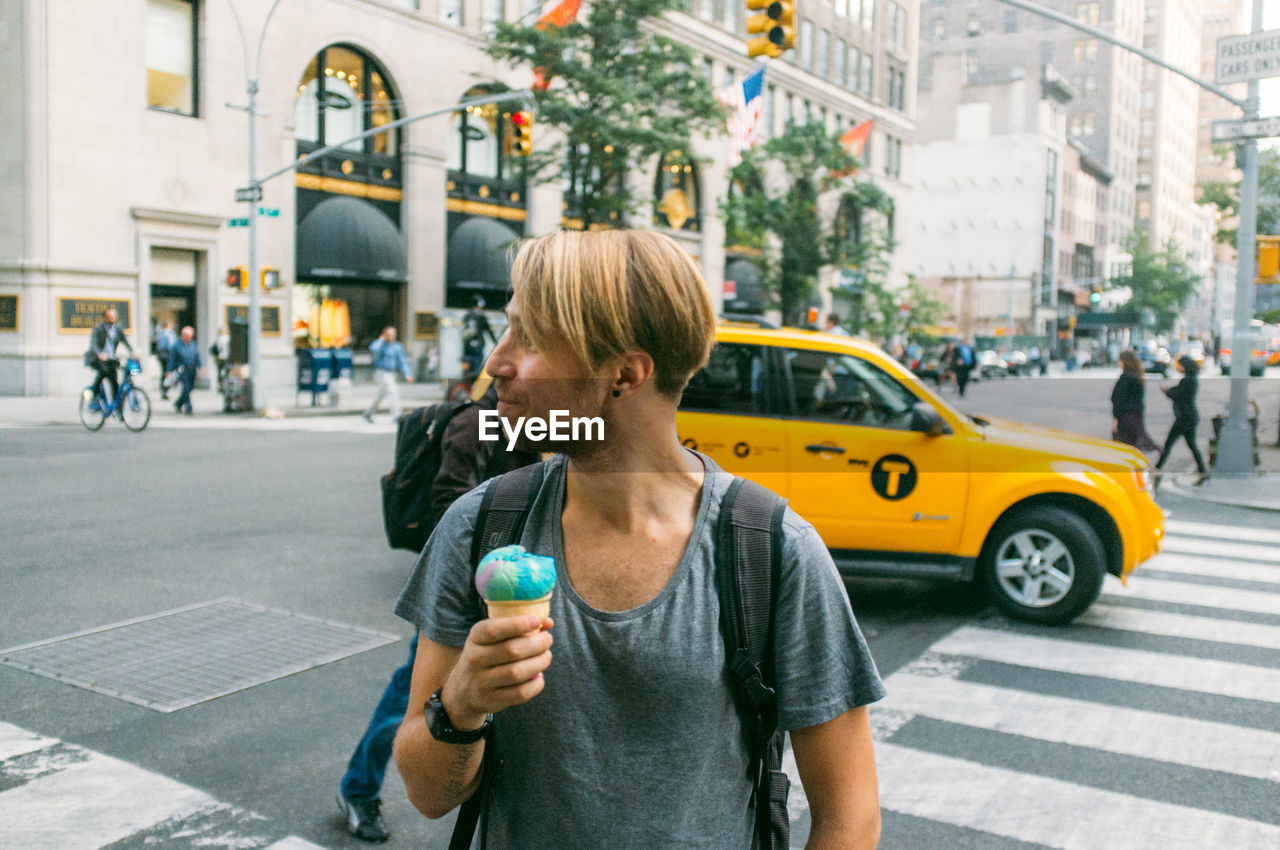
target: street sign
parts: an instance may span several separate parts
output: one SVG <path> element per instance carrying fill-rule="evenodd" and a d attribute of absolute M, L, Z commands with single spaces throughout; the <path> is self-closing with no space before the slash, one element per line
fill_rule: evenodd
<path fill-rule="evenodd" d="M 1229 36 L 1218 39 L 1216 47 L 1215 81 L 1218 85 L 1280 76 L 1280 29 L 1264 32 L 1256 32 L 1238 36 Z"/>
<path fill-rule="evenodd" d="M 235 202 L 256 202 L 261 200 L 263 196 L 262 185 L 258 185 L 235 189 Z"/>
<path fill-rule="evenodd" d="M 1275 117 L 1250 119 L 1222 120 L 1213 121 L 1211 127 L 1211 138 L 1213 142 L 1226 142 L 1239 140 L 1265 138 L 1280 136 L 1280 116 Z"/>
<path fill-rule="evenodd" d="M 227 221 L 229 227 L 248 227 L 249 223 L 249 218 L 229 218 Z"/>
<path fill-rule="evenodd" d="M 279 208 L 274 208 L 258 207 L 258 215 L 265 217 L 275 218 L 279 217 Z"/>

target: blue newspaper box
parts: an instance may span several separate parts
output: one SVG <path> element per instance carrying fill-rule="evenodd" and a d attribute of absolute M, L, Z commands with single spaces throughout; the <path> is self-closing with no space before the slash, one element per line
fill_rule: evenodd
<path fill-rule="evenodd" d="M 331 376 L 334 380 L 343 379 L 350 382 L 353 378 L 353 353 L 351 348 L 331 348 L 333 361 Z"/>
<path fill-rule="evenodd" d="M 312 392 L 312 404 L 315 405 L 316 395 L 328 392 L 332 371 L 332 355 L 330 349 L 302 349 L 297 352 L 298 359 L 297 368 L 297 392 Z"/>

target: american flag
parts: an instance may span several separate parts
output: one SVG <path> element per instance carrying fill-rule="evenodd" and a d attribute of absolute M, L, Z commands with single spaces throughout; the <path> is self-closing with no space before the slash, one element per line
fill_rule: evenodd
<path fill-rule="evenodd" d="M 718 93 L 718 99 L 731 110 L 727 124 L 729 143 L 728 161 L 731 168 L 742 162 L 742 151 L 753 147 L 759 130 L 763 107 L 763 89 L 764 67 L 738 82 L 732 83 Z"/>

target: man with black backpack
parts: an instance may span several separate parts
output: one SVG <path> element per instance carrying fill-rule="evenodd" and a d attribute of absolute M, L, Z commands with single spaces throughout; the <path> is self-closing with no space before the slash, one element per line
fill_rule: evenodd
<path fill-rule="evenodd" d="M 687 379 L 706 361 L 714 336 L 714 312 L 696 264 L 672 239 L 650 231 L 558 232 L 526 243 L 514 261 L 508 331 L 488 359 L 504 421 L 524 424 L 520 446 L 561 452 L 550 460 L 503 476 L 455 501 L 435 529 L 395 610 L 422 630 L 408 709 L 395 743 L 396 758 L 412 803 L 431 818 L 461 807 L 451 848 L 469 847 L 478 821 L 481 847 L 787 847 L 786 776 L 781 769 L 781 732 L 788 731 L 811 811 L 813 846 L 873 848 L 879 835 L 878 793 L 867 705 L 885 693 L 829 554 L 814 530 L 771 492 L 720 471 L 710 459 L 678 444 L 676 409 Z M 515 542 L 556 561 L 558 576 L 549 617 L 487 618 L 474 586 L 475 565 L 492 546 Z M 527 425 L 564 412 L 603 421 L 603 436 L 535 441 L 547 429 Z"/>
<path fill-rule="evenodd" d="M 538 461 L 536 452 L 507 451 L 504 444 L 479 440 L 479 413 L 496 408 L 497 396 L 488 376 L 482 375 L 473 387 L 473 400 L 461 403 L 444 402 L 405 414 L 397 432 L 396 468 L 383 479 L 384 519 L 391 547 L 420 551 L 432 528 L 452 502 L 488 478 Z M 380 791 L 396 731 L 405 715 L 418 638 L 415 631 L 406 663 L 394 672 L 355 751 L 340 784 L 338 804 L 350 833 L 361 840 L 380 842 L 390 837 L 380 813 Z"/>

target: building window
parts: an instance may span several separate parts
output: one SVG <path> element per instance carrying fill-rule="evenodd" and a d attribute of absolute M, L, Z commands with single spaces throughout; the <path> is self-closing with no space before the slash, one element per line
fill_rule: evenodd
<path fill-rule="evenodd" d="M 1098 43 L 1096 39 L 1088 39 L 1086 40 L 1078 40 L 1073 43 L 1072 57 L 1074 62 L 1078 63 L 1089 62 L 1096 62 L 1098 57 Z"/>
<path fill-rule="evenodd" d="M 845 84 L 845 88 L 852 92 L 860 92 L 859 81 L 859 72 L 861 65 L 861 52 L 857 47 L 849 46 L 848 51 Z"/>
<path fill-rule="evenodd" d="M 1136 188 L 1140 190 L 1149 190 L 1152 182 L 1152 175 L 1145 173 L 1137 175 L 1136 182 Z"/>
<path fill-rule="evenodd" d="M 439 0 L 439 19 L 453 26 L 460 27 L 463 25 L 463 0 Z"/>
<path fill-rule="evenodd" d="M 832 79 L 837 85 L 845 85 L 846 76 L 847 46 L 843 39 L 836 39 L 832 60 L 833 60 Z"/>
<path fill-rule="evenodd" d="M 835 0 L 834 4 L 834 12 L 837 17 L 847 17 L 849 10 L 849 0 Z"/>
<path fill-rule="evenodd" d="M 830 70 L 830 32 L 825 28 L 820 30 L 817 48 L 818 52 L 816 73 L 821 77 L 825 79 L 829 78 Z"/>
<path fill-rule="evenodd" d="M 1154 134 L 1154 122 L 1149 119 L 1141 120 L 1140 127 L 1140 136 L 1143 138 L 1151 138 Z"/>
<path fill-rule="evenodd" d="M 1076 7 L 1076 19 L 1083 23 L 1097 26 L 1100 21 L 1100 2 L 1089 2 L 1087 3 L 1078 3 Z"/>
<path fill-rule="evenodd" d="M 896 1 L 889 4 L 890 24 L 890 41 L 894 46 L 906 50 L 907 20 L 906 9 Z"/>
<path fill-rule="evenodd" d="M 1006 10 L 1003 16 L 1003 28 L 1005 33 L 1016 33 L 1018 29 L 1017 11 L 1013 10 Z"/>
<path fill-rule="evenodd" d="M 195 0 L 148 0 L 146 9 L 147 19 L 146 65 L 147 71 L 147 105 L 151 108 L 196 117 L 198 98 L 198 14 Z"/>
<path fill-rule="evenodd" d="M 494 30 L 496 24 L 505 20 L 505 0 L 483 0 L 482 5 L 482 30 L 487 34 L 491 34 Z"/>
<path fill-rule="evenodd" d="M 764 138 L 771 138 L 774 134 L 774 125 L 776 113 L 776 100 L 777 94 L 775 85 L 766 86 L 761 128 Z"/>
<path fill-rule="evenodd" d="M 861 61 L 860 81 L 862 88 L 862 94 L 869 100 L 873 98 L 875 90 L 874 83 L 874 59 L 872 55 L 868 53 L 863 55 Z"/>
<path fill-rule="evenodd" d="M 801 40 L 800 51 L 801 56 L 800 59 L 802 67 L 811 71 L 814 65 L 814 27 L 812 22 L 808 20 L 801 21 L 801 31 L 799 36 Z"/>
<path fill-rule="evenodd" d="M 1089 74 L 1084 76 L 1084 83 L 1083 90 L 1086 95 L 1091 95 L 1095 93 L 1097 89 L 1097 75 Z"/>
<path fill-rule="evenodd" d="M 399 100 L 390 86 L 382 69 L 373 59 L 351 47 L 334 45 L 325 48 L 311 60 L 298 86 L 295 98 L 295 136 L 301 153 L 338 143 L 371 129 L 390 123 L 400 117 Z M 388 164 L 372 161 L 380 157 L 398 157 L 399 130 L 389 130 L 348 144 L 329 156 L 350 161 L 352 152 L 370 157 L 369 166 L 376 171 Z"/>
<path fill-rule="evenodd" d="M 1152 90 L 1143 90 L 1140 99 L 1140 109 L 1151 109 L 1155 107 L 1155 92 Z"/>
<path fill-rule="evenodd" d="M 670 227 L 675 230 L 700 231 L 699 197 L 696 167 L 692 159 L 675 150 L 662 158 L 655 180 L 654 194 L 655 204 L 653 220 L 655 225 Z"/>
<path fill-rule="evenodd" d="M 964 71 L 966 81 L 977 74 L 980 69 L 980 60 L 977 51 L 973 50 L 968 50 L 965 55 L 965 60 Z"/>
<path fill-rule="evenodd" d="M 901 176 L 902 140 L 891 137 L 886 137 L 886 145 L 884 165 L 884 173 L 888 176 L 897 178 Z"/>
<path fill-rule="evenodd" d="M 932 40 L 936 41 L 945 39 L 946 25 L 944 18 L 935 18 L 932 23 Z"/>
<path fill-rule="evenodd" d="M 876 0 L 861 0 L 860 11 L 860 24 L 863 29 L 869 32 L 873 31 L 875 20 L 875 4 Z"/>
<path fill-rule="evenodd" d="M 905 110 L 905 81 L 906 75 L 904 71 L 890 67 L 887 72 L 886 79 L 886 101 L 888 106 L 901 110 Z"/>
<path fill-rule="evenodd" d="M 1091 110 L 1083 113 L 1082 120 L 1082 134 L 1085 136 L 1093 136 L 1095 133 L 1095 112 Z"/>
<path fill-rule="evenodd" d="M 981 35 L 981 23 L 980 18 L 976 15 L 971 15 L 968 20 L 967 27 L 967 36 L 974 37 Z"/>

